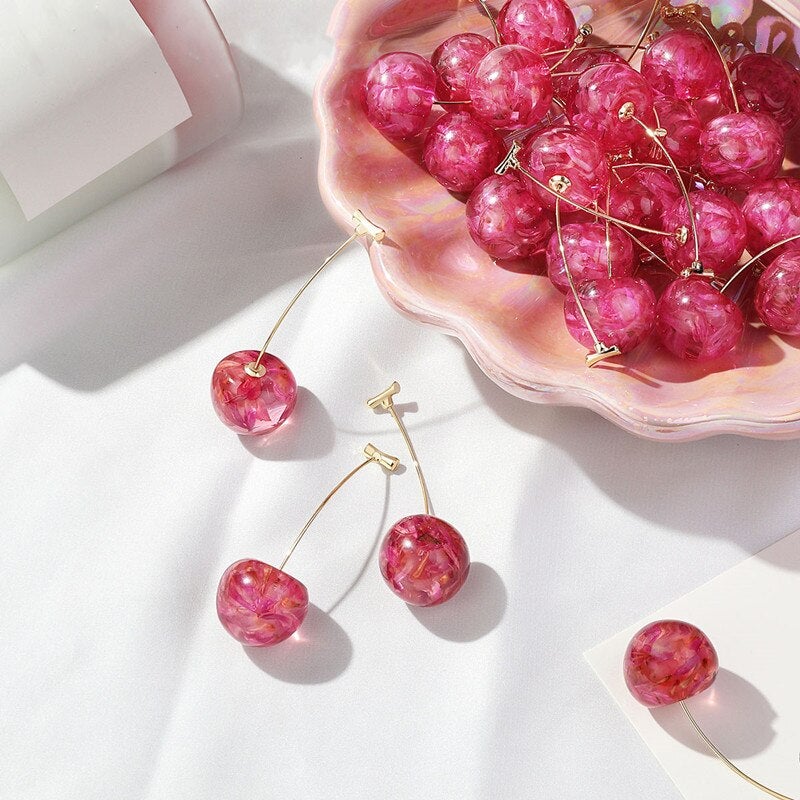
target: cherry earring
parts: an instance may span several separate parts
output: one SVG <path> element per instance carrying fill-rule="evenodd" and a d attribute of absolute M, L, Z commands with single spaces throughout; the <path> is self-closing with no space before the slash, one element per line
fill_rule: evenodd
<path fill-rule="evenodd" d="M 276 645 L 290 637 L 302 624 L 308 609 L 308 591 L 302 583 L 284 571 L 284 567 L 308 529 L 333 496 L 352 478 L 368 464 L 376 463 L 393 473 L 400 464 L 400 460 L 369 444 L 363 449 L 365 459 L 345 476 L 329 493 L 316 509 L 294 540 L 278 568 L 254 559 L 246 559 L 235 562 L 225 570 L 219 582 L 216 598 L 217 614 L 223 626 L 232 637 L 244 645 L 262 647 Z"/>
<path fill-rule="evenodd" d="M 468 576 L 470 564 L 468 548 L 461 534 L 447 522 L 432 515 L 428 490 L 422 470 L 407 430 L 394 405 L 394 396 L 400 392 L 400 384 L 394 381 L 388 389 L 367 402 L 374 411 L 388 411 L 402 435 L 417 474 L 423 498 L 424 513 L 403 518 L 390 529 L 380 546 L 379 559 L 380 570 L 389 588 L 410 606 L 434 606 L 446 602 L 460 590 Z"/>
<path fill-rule="evenodd" d="M 373 223 L 358 209 L 353 215 L 354 228 L 351 236 L 334 251 L 308 279 L 288 304 L 273 327 L 261 351 L 249 350 L 235 352 L 220 361 L 214 370 L 211 383 L 212 403 L 219 418 L 228 428 L 241 435 L 262 435 L 272 433 L 285 422 L 294 409 L 297 397 L 297 385 L 293 373 L 281 359 L 267 352 L 274 336 L 286 317 L 303 293 L 328 265 L 355 240 L 363 236 L 374 242 L 381 242 L 386 232 Z"/>
<path fill-rule="evenodd" d="M 729 769 L 749 783 L 777 800 L 793 800 L 787 796 L 767 787 L 745 773 L 728 759 L 706 735 L 687 706 L 687 701 L 710 687 L 715 680 L 719 667 L 718 656 L 712 643 L 702 631 L 689 623 L 672 620 L 662 620 L 647 625 L 634 636 L 629 645 L 624 658 L 624 675 L 627 686 L 634 698 L 645 707 L 654 708 L 677 704 L 682 708 L 692 726 L 705 744 Z"/>

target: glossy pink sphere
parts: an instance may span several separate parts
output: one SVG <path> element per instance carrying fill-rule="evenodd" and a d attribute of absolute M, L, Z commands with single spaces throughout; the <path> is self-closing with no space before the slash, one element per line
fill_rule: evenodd
<path fill-rule="evenodd" d="M 606 224 L 601 222 L 568 223 L 562 227 L 562 239 L 564 246 L 563 257 L 557 233 L 553 233 L 547 246 L 546 257 L 548 276 L 555 287 L 565 294 L 571 290 L 564 262 L 565 256 L 574 282 L 578 286 L 587 281 L 609 277 L 609 258 L 611 263 L 613 277 L 632 276 L 634 265 L 632 240 L 613 224 L 608 227 L 608 248 L 606 238 Z"/>
<path fill-rule="evenodd" d="M 758 279 L 755 295 L 755 307 L 759 317 L 768 327 L 780 334 L 795 336 L 800 335 L 800 252 L 782 254 L 771 263 Z"/>
<path fill-rule="evenodd" d="M 621 182 L 613 181 L 610 202 L 611 215 L 619 219 L 657 230 L 662 229 L 662 220 L 665 210 L 683 197 L 672 172 L 652 167 L 624 168 L 617 171 L 618 176 L 624 176 Z M 634 231 L 634 235 L 641 238 L 639 233 Z"/>
<path fill-rule="evenodd" d="M 469 100 L 468 77 L 478 64 L 495 46 L 488 38 L 475 33 L 461 33 L 448 38 L 435 50 L 430 60 L 438 78 L 437 87 L 437 100 Z"/>
<path fill-rule="evenodd" d="M 707 361 L 716 359 L 732 351 L 741 338 L 744 327 L 743 315 L 737 304 L 716 289 L 706 280 L 699 276 L 675 280 L 662 294 L 657 307 L 656 331 L 662 343 L 675 355 L 686 360 Z"/>
<path fill-rule="evenodd" d="M 458 592 L 468 577 L 470 562 L 467 546 L 461 535 L 447 522 L 429 515 L 416 515 L 403 518 L 391 528 L 381 544 L 379 555 L 380 570 L 389 588 L 408 604 L 416 606 L 434 606 L 445 602 Z"/>
<path fill-rule="evenodd" d="M 394 139 L 405 139 L 417 135 L 425 128 L 431 113 L 436 83 L 436 73 L 430 62 L 415 53 L 395 52 L 379 57 L 367 70 L 364 87 L 364 95 L 367 117 L 371 124 L 386 137 Z"/>
<path fill-rule="evenodd" d="M 713 271 L 717 276 L 728 277 L 744 252 L 747 242 L 747 227 L 739 207 L 727 197 L 711 190 L 690 192 L 690 197 L 699 239 L 700 261 L 705 269 Z M 686 243 L 681 245 L 675 237 L 664 238 L 664 250 L 670 264 L 678 271 L 689 268 L 695 259 L 694 240 L 690 230 Z M 682 197 L 665 212 L 663 222 L 664 230 L 673 231 L 683 226 L 690 228 L 690 217 L 685 201 Z"/>
<path fill-rule="evenodd" d="M 748 250 L 754 257 L 769 247 L 793 236 L 800 235 L 800 180 L 792 178 L 777 178 L 754 187 L 749 192 L 742 203 L 741 209 L 747 224 Z M 768 260 L 783 252 L 800 250 L 800 239 L 777 249 L 767 256 Z"/>
<path fill-rule="evenodd" d="M 482 182 L 471 195 L 466 205 L 466 218 L 468 230 L 474 242 L 493 258 L 503 260 L 530 258 L 546 244 L 554 226 L 552 215 L 544 210 L 540 201 L 533 194 L 517 174 L 510 172 L 502 176 L 492 175 Z"/>
<path fill-rule="evenodd" d="M 260 364 L 266 369 L 263 377 L 252 377 L 245 372 L 245 366 L 257 360 L 258 351 L 248 350 L 234 353 L 221 360 L 214 370 L 211 383 L 211 393 L 213 406 L 221 421 L 239 435 L 258 435 L 270 433 L 283 424 L 293 411 L 297 400 L 297 386 L 294 376 L 286 364 L 278 358 L 267 352 Z"/>
<path fill-rule="evenodd" d="M 551 51 L 570 48 L 577 35 L 577 24 L 571 10 L 564 0 L 510 0 L 502 8 L 497 18 L 497 22 L 504 43 L 513 44 L 520 44 L 539 54 Z"/>
<path fill-rule="evenodd" d="M 470 109 L 475 116 L 493 128 L 505 130 L 521 130 L 532 126 L 541 121 L 548 112 L 553 96 L 553 85 L 547 65 L 542 58 L 526 48 L 518 45 L 506 45 L 492 50 L 481 60 L 468 79 L 469 96 L 472 102 Z"/>
<path fill-rule="evenodd" d="M 700 141 L 703 130 L 703 126 L 697 113 L 689 102 L 664 96 L 655 98 L 654 109 L 658 126 L 668 133 L 660 140 L 671 157 L 679 167 L 694 167 L 699 163 L 702 153 Z M 656 143 L 647 138 L 647 151 L 656 161 L 665 162 L 663 153 Z"/>
<path fill-rule="evenodd" d="M 654 327 L 656 302 L 655 293 L 645 280 L 635 277 L 604 277 L 583 283 L 578 290 L 578 296 L 595 333 L 600 342 L 608 346 L 617 346 L 622 353 L 629 352 L 647 339 Z M 595 343 L 582 317 L 574 294 L 570 292 L 565 296 L 564 313 L 567 329 L 574 339 L 588 348 L 593 348 Z"/>
<path fill-rule="evenodd" d="M 461 193 L 471 192 L 482 180 L 491 175 L 504 156 L 506 148 L 500 135 L 466 111 L 456 111 L 443 114 L 432 126 L 424 143 L 424 162 L 431 175 L 441 184 L 451 191 Z"/>
<path fill-rule="evenodd" d="M 702 167 L 706 176 L 722 186 L 736 188 L 746 188 L 759 182 L 773 178 L 780 172 L 786 152 L 784 131 L 772 116 L 760 113 L 742 112 L 719 117 L 708 124 L 701 137 L 702 155 Z"/>
<path fill-rule="evenodd" d="M 734 110 L 731 93 L 726 84 L 725 87 L 714 91 L 695 100 L 690 101 L 693 108 L 697 114 L 703 127 L 716 118 L 733 112 Z"/>
<path fill-rule="evenodd" d="M 232 637 L 244 645 L 259 647 L 275 645 L 285 640 L 295 632 L 304 620 L 308 609 L 308 594 L 304 585 L 288 574 L 272 566 L 257 560 L 246 559 L 234 563 L 224 572 L 219 583 L 216 598 L 217 613 L 221 623 Z"/>
<path fill-rule="evenodd" d="M 722 62 L 711 41 L 706 35 L 692 30 L 682 29 L 668 32 L 659 37 L 646 50 L 642 59 L 641 74 L 657 93 L 686 100 L 701 98 L 721 88 L 727 81 Z"/>
<path fill-rule="evenodd" d="M 626 684 L 634 698 L 643 705 L 652 708 L 670 705 L 688 700 L 709 688 L 715 680 L 719 667 L 718 657 L 714 647 L 706 635 L 696 627 L 688 623 L 671 620 L 664 620 L 647 625 L 632 638 L 625 655 L 623 667 Z"/>
<path fill-rule="evenodd" d="M 569 55 L 554 69 L 553 80 L 555 94 L 566 103 L 570 103 L 577 87 L 580 75 L 572 74 L 577 73 L 582 74 L 591 68 L 604 64 L 626 64 L 625 60 L 618 54 L 609 50 L 579 48 Z M 559 55 L 550 58 L 554 63 L 563 57 Z"/>
<path fill-rule="evenodd" d="M 573 125 L 593 138 L 605 153 L 618 153 L 646 140 L 646 135 L 642 127 L 631 119 L 620 119 L 619 112 L 627 102 L 633 103 L 636 117 L 646 124 L 652 126 L 654 121 L 653 112 L 654 97 L 651 88 L 638 72 L 628 65 L 612 63 L 599 65 L 588 70 L 579 77 L 577 85 L 567 109 L 568 116 Z"/>
<path fill-rule="evenodd" d="M 743 110 L 769 114 L 778 122 L 785 131 L 791 130 L 800 118 L 800 70 L 785 60 L 776 56 L 763 53 L 755 53 L 744 56 L 735 65 L 735 85 L 740 105 Z"/>
<path fill-rule="evenodd" d="M 521 166 L 546 186 L 555 176 L 563 176 L 569 179 L 571 185 L 564 194 L 565 200 L 561 202 L 561 211 L 568 212 L 575 210 L 566 200 L 571 200 L 583 206 L 590 206 L 608 187 L 609 169 L 605 156 L 593 139 L 578 130 L 567 127 L 547 128 L 526 141 L 518 156 Z M 551 193 L 534 185 L 534 190 L 548 208 L 554 208 L 557 200 Z"/>

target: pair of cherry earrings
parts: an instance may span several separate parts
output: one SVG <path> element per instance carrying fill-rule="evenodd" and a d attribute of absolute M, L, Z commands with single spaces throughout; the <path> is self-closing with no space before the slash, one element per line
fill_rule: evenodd
<path fill-rule="evenodd" d="M 459 532 L 448 523 L 432 515 L 428 490 L 413 444 L 393 401 L 401 387 L 395 380 L 389 388 L 366 402 L 372 410 L 388 412 L 402 435 L 417 474 L 423 498 L 424 513 L 403 518 L 388 531 L 379 550 L 379 565 L 383 578 L 394 593 L 411 606 L 432 606 L 441 604 L 456 594 L 467 579 L 470 563 L 467 545 Z M 368 443 L 363 451 L 364 460 L 351 470 L 326 496 L 297 535 L 278 568 L 254 558 L 237 561 L 224 572 L 218 586 L 216 603 L 219 620 L 233 638 L 245 645 L 263 647 L 278 644 L 291 636 L 301 625 L 309 608 L 307 587 L 283 569 L 303 537 L 330 499 L 352 478 L 369 464 L 375 463 L 394 474 L 401 460 Z M 359 237 L 367 237 L 370 242 L 380 242 L 386 233 L 359 212 L 355 211 L 353 234 L 312 274 L 283 311 L 261 351 L 250 350 L 235 352 L 219 362 L 212 376 L 212 400 L 217 414 L 227 426 L 241 435 L 266 435 L 278 429 L 294 411 L 298 388 L 292 372 L 284 362 L 267 351 L 275 333 L 303 292 L 334 258 Z"/>

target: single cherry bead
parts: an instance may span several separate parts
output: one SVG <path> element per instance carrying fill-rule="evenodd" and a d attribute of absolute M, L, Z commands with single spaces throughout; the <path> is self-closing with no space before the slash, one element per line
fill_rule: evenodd
<path fill-rule="evenodd" d="M 758 280 L 755 293 L 755 307 L 759 317 L 768 327 L 780 334 L 795 336 L 800 335 L 800 253 L 793 252 L 781 255 L 773 261 L 761 275 Z"/>
<path fill-rule="evenodd" d="M 394 525 L 386 535 L 381 545 L 379 555 L 379 566 L 386 583 L 393 592 L 407 603 L 414 606 L 434 606 L 445 602 L 459 591 L 467 579 L 470 563 L 467 545 L 456 529 L 441 519 L 428 515 L 421 514 L 404 518 Z"/>
<path fill-rule="evenodd" d="M 793 178 L 777 178 L 758 185 L 749 191 L 742 204 L 741 209 L 746 221 L 748 241 L 747 248 L 752 255 L 756 256 L 774 244 L 796 235 L 800 235 L 800 180 Z M 768 260 L 781 253 L 800 249 L 799 239 L 773 251 L 767 256 Z"/>
<path fill-rule="evenodd" d="M 562 256 L 558 233 L 552 234 L 546 250 L 546 259 L 548 275 L 554 286 L 566 295 L 571 289 L 564 262 L 565 255 L 574 283 L 579 286 L 586 281 L 609 277 L 609 259 L 611 263 L 613 278 L 633 275 L 634 264 L 632 240 L 615 225 L 609 225 L 608 232 L 609 247 L 607 247 L 605 223 L 600 222 L 569 223 L 562 227 L 561 236 L 564 246 L 564 256 Z"/>
<path fill-rule="evenodd" d="M 747 242 L 747 227 L 740 208 L 730 199 L 712 190 L 690 192 L 690 198 L 699 240 L 700 261 L 705 269 L 713 271 L 718 277 L 727 277 L 744 252 Z M 685 200 L 681 198 L 664 213 L 663 224 L 665 231 L 674 231 L 684 226 L 688 229 L 686 244 L 681 244 L 674 236 L 664 239 L 664 250 L 670 264 L 678 271 L 690 268 L 695 259 L 695 246 L 690 224 L 690 218 Z"/>
<path fill-rule="evenodd" d="M 552 178 L 566 177 L 571 184 L 563 193 L 563 197 L 583 206 L 590 206 L 607 189 L 609 177 L 609 167 L 603 152 L 592 138 L 574 128 L 566 127 L 551 127 L 537 134 L 527 140 L 518 154 L 518 159 L 522 167 L 543 184 L 549 185 Z M 548 209 L 556 206 L 556 196 L 534 184 L 534 190 Z M 577 209 L 564 199 L 561 203 L 561 210 L 568 213 Z"/>
<path fill-rule="evenodd" d="M 769 114 L 780 124 L 784 131 L 790 130 L 800 119 L 800 71 L 786 60 L 773 55 L 762 53 L 754 53 L 743 56 L 735 65 L 735 87 L 742 110 Z"/>
<path fill-rule="evenodd" d="M 375 128 L 388 138 L 405 139 L 417 135 L 425 128 L 431 113 L 436 83 L 436 73 L 430 62 L 415 53 L 395 52 L 380 57 L 371 65 L 366 74 L 364 89 L 367 118 Z"/>
<path fill-rule="evenodd" d="M 444 114 L 433 124 L 425 140 L 423 157 L 426 167 L 432 176 L 448 190 L 460 193 L 469 193 L 483 180 L 492 173 L 505 154 L 505 146 L 499 134 L 466 111 L 456 111 Z"/>
<path fill-rule="evenodd" d="M 469 75 L 486 54 L 496 47 L 488 38 L 475 33 L 461 33 L 450 37 L 437 47 L 432 56 L 431 63 L 438 77 L 437 88 L 437 98 L 444 100 L 469 100 L 468 79 Z"/>
<path fill-rule="evenodd" d="M 738 344 L 745 325 L 739 305 L 698 276 L 675 280 L 664 292 L 657 305 L 656 333 L 669 351 L 680 358 L 702 362 L 716 359 L 729 353 Z"/>
<path fill-rule="evenodd" d="M 297 384 L 289 367 L 277 357 L 267 353 L 260 361 L 265 373 L 260 377 L 254 377 L 245 372 L 245 367 L 257 360 L 259 353 L 253 349 L 234 353 L 221 360 L 214 370 L 211 383 L 212 403 L 219 418 L 228 428 L 241 435 L 258 435 L 271 433 L 284 423 L 294 409 L 297 398 Z"/>
<path fill-rule="evenodd" d="M 480 61 L 468 78 L 469 95 L 471 100 L 471 112 L 482 121 L 496 129 L 509 130 L 521 130 L 532 126 L 541 121 L 548 112 L 553 96 L 553 86 L 548 67 L 542 58 L 526 48 L 518 45 L 506 45 L 492 50 Z"/>
<path fill-rule="evenodd" d="M 617 346 L 622 353 L 630 352 L 647 339 L 654 327 L 656 302 L 655 294 L 646 281 L 637 277 L 605 277 L 583 283 L 578 290 L 581 303 L 598 339 L 607 346 Z M 575 295 L 571 292 L 565 296 L 564 312 L 567 329 L 572 337 L 587 348 L 593 348 L 595 343 L 582 317 Z"/>
<path fill-rule="evenodd" d="M 618 219 L 649 228 L 661 229 L 664 212 L 683 196 L 672 172 L 654 167 L 642 167 L 640 168 L 625 168 L 618 170 L 617 174 L 625 177 L 619 182 L 613 182 L 610 198 L 610 214 Z M 639 233 L 634 232 L 636 236 L 640 237 Z"/>
<path fill-rule="evenodd" d="M 634 698 L 643 705 L 652 708 L 670 705 L 688 700 L 706 690 L 713 684 L 719 669 L 718 656 L 710 640 L 700 629 L 686 622 L 670 620 L 664 620 L 648 624 L 633 637 L 625 654 L 623 667 L 626 684 Z"/>
<path fill-rule="evenodd" d="M 576 89 L 567 108 L 567 114 L 572 124 L 595 140 L 605 153 L 618 153 L 644 141 L 646 135 L 641 125 L 631 119 L 620 119 L 620 110 L 628 103 L 632 103 L 635 115 L 646 124 L 653 126 L 653 104 L 654 98 L 651 88 L 638 72 L 626 64 L 604 64 L 589 69 L 579 77 Z"/>
<path fill-rule="evenodd" d="M 493 175 L 485 179 L 470 196 L 466 206 L 466 218 L 468 230 L 474 242 L 493 258 L 503 260 L 525 259 L 532 256 L 546 244 L 553 229 L 553 220 L 550 212 L 545 212 L 541 203 L 519 176 L 512 172 L 502 175 Z"/>
<path fill-rule="evenodd" d="M 305 618 L 308 608 L 308 593 L 304 585 L 283 571 L 258 560 L 246 559 L 234 563 L 224 572 L 219 583 L 216 598 L 217 614 L 223 626 L 233 638 L 245 645 L 259 647 L 271 646 L 284 641 L 296 631 Z"/>
<path fill-rule="evenodd" d="M 689 29 L 680 29 L 665 33 L 648 46 L 642 58 L 641 74 L 657 93 L 686 100 L 701 98 L 719 89 L 727 80 L 722 62 L 710 39 L 705 35 Z"/>
<path fill-rule="evenodd" d="M 703 130 L 703 126 L 697 113 L 688 101 L 663 96 L 655 98 L 654 105 L 655 116 L 659 127 L 668 133 L 660 140 L 678 167 L 694 167 L 700 162 L 702 151 L 700 140 Z M 648 137 L 648 153 L 654 158 L 661 162 L 665 160 L 660 147 Z"/>
<path fill-rule="evenodd" d="M 520 44 L 539 54 L 569 48 L 577 36 L 577 24 L 572 11 L 564 0 L 510 0 L 502 8 L 497 18 L 497 24 L 504 43 L 513 44 Z"/>
<path fill-rule="evenodd" d="M 589 69 L 604 64 L 626 64 L 625 60 L 618 54 L 610 50 L 579 48 L 569 55 L 554 69 L 553 82 L 555 94 L 564 102 L 570 104 L 576 90 L 580 76 Z M 554 63 L 563 57 L 559 55 L 552 57 Z"/>
<path fill-rule="evenodd" d="M 746 112 L 741 112 L 719 117 L 708 124 L 701 137 L 702 153 L 702 168 L 707 177 L 724 187 L 735 188 L 746 188 L 758 182 L 774 178 L 781 170 L 786 150 L 784 131 L 775 119 L 767 114 Z"/>
<path fill-rule="evenodd" d="M 727 86 L 727 81 L 725 88 L 718 89 L 690 102 L 697 115 L 702 125 L 706 125 L 718 117 L 732 113 L 734 110 L 731 93 Z"/>

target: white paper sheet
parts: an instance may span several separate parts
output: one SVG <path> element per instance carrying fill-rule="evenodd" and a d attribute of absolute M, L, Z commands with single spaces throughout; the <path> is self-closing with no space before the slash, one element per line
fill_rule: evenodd
<path fill-rule="evenodd" d="M 646 623 L 658 619 L 679 618 L 699 626 L 714 643 L 720 658 L 720 674 L 711 689 L 687 703 L 698 721 L 722 752 L 764 784 L 793 797 L 800 796 L 800 685 L 796 679 L 800 642 L 800 619 L 797 612 L 800 588 L 800 532 L 797 532 L 587 652 L 586 657 L 603 683 L 687 800 L 753 800 L 762 794 L 726 769 L 703 745 L 678 706 L 651 711 L 638 704 L 627 690 L 622 673 L 622 658 L 631 636 Z"/>
<path fill-rule="evenodd" d="M 15 194 L 27 219 L 32 219 L 155 140 L 191 116 L 189 106 L 153 35 L 128 0 L 57 0 L 0 0 L 0 52 L 2 56 L 0 87 L 0 171 Z"/>

